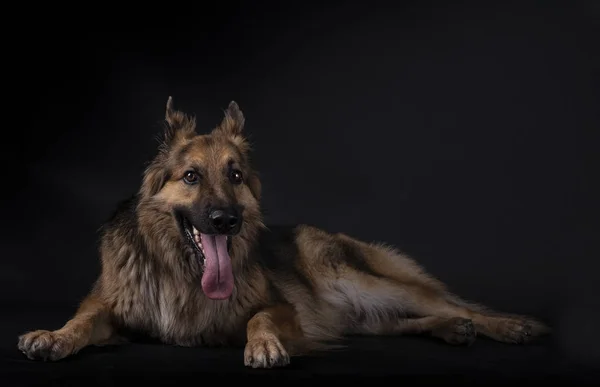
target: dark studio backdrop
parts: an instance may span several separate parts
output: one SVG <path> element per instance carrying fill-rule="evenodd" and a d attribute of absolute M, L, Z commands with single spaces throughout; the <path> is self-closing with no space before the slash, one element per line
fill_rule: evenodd
<path fill-rule="evenodd" d="M 246 129 L 254 145 L 254 160 L 261 173 L 266 223 L 308 223 L 363 239 L 389 242 L 410 254 L 462 296 L 511 312 L 533 314 L 550 322 L 557 331 L 546 345 L 517 348 L 479 341 L 468 351 L 409 338 L 359 342 L 360 349 L 314 362 L 299 359 L 293 375 L 356 372 L 358 363 L 366 374 L 374 357 L 393 367 L 371 366 L 372 373 L 449 373 L 490 372 L 496 366 L 522 370 L 534 362 L 539 372 L 552 373 L 560 363 L 579 376 L 598 361 L 597 334 L 598 254 L 592 250 L 598 230 L 593 213 L 599 209 L 593 187 L 599 128 L 598 48 L 600 9 L 597 2 L 479 2 L 457 3 L 408 1 L 393 5 L 374 2 L 290 3 L 247 2 L 165 9 L 162 22 L 140 28 L 132 26 L 145 16 L 131 17 L 128 32 L 108 20 L 97 22 L 48 20 L 36 35 L 12 43 L 9 78 L 17 84 L 3 129 L 17 139 L 4 139 L 5 176 L 0 296 L 6 307 L 2 318 L 3 368 L 13 375 L 70 375 L 74 363 L 79 372 L 136 369 L 122 364 L 145 361 L 166 373 L 180 356 L 188 360 L 207 352 L 168 349 L 89 351 L 89 358 L 54 364 L 33 365 L 16 351 L 16 335 L 30 329 L 56 329 L 65 322 L 98 275 L 97 230 L 118 203 L 138 189 L 144 165 L 154 154 L 168 96 L 173 96 L 176 108 L 196 115 L 199 131 L 212 129 L 221 119 L 228 102 L 235 99 L 246 115 Z M 247 372 L 235 353 L 212 358 L 213 372 L 222 356 L 231 373 Z"/>

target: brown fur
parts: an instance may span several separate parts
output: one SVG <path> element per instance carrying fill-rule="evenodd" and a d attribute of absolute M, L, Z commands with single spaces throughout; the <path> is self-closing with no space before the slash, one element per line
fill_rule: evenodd
<path fill-rule="evenodd" d="M 270 367 L 288 364 L 291 356 L 322 348 L 348 334 L 428 334 L 452 344 L 471 344 L 477 333 L 506 343 L 524 343 L 550 330 L 545 325 L 531 318 L 494 313 L 451 294 L 443 283 L 429 275 L 411 258 L 388 246 L 360 241 L 343 234 L 332 234 L 307 225 L 286 229 L 268 228 L 263 225 L 260 207 L 261 184 L 249 160 L 250 147 L 243 134 L 245 119 L 237 104 L 231 102 L 221 123 L 209 134 L 197 135 L 195 120 L 175 110 L 169 97 L 166 112 L 166 130 L 157 155 L 147 168 L 138 194 L 119 208 L 103 230 L 100 249 L 102 271 L 91 291 L 71 320 L 58 330 L 29 332 L 19 337 L 19 348 L 30 359 L 58 360 L 75 353 L 87 346 L 118 342 L 123 335 L 138 332 L 166 343 L 184 346 L 211 345 L 245 345 L 244 362 L 249 367 Z M 235 283 L 233 294 L 227 300 L 211 300 L 205 296 L 200 285 L 202 270 L 192 248 L 184 239 L 173 214 L 175 207 L 192 208 L 193 204 L 215 201 L 243 206 L 243 224 L 239 233 L 232 238 L 232 260 Z M 182 176 L 191 167 L 202 170 L 202 182 L 192 189 L 181 182 Z M 230 165 L 243 172 L 243 184 L 233 185 L 223 172 Z"/>

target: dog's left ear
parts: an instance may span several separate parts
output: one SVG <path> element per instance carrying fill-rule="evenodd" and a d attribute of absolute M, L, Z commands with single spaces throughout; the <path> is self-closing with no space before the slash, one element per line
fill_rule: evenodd
<path fill-rule="evenodd" d="M 245 123 L 245 118 L 237 103 L 232 100 L 225 111 L 225 115 L 221 123 L 216 129 L 217 130 L 229 136 L 235 137 L 241 135 L 243 131 Z"/>

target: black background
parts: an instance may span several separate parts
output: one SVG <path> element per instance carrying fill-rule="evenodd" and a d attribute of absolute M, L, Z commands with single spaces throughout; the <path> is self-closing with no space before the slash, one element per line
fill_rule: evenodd
<path fill-rule="evenodd" d="M 173 96 L 176 108 L 196 115 L 199 131 L 208 131 L 220 121 L 228 102 L 235 99 L 246 115 L 246 129 L 255 147 L 254 161 L 261 172 L 266 223 L 308 223 L 363 239 L 390 242 L 414 257 L 458 294 L 504 311 L 534 314 L 550 322 L 557 331 L 546 347 L 511 349 L 488 342 L 453 370 L 446 359 L 464 352 L 406 338 L 363 342 L 361 349 L 375 348 L 390 359 L 399 348 L 417 374 L 487 372 L 485 366 L 467 364 L 481 356 L 519 358 L 518 362 L 538 362 L 539 371 L 552 371 L 543 351 L 555 351 L 568 364 L 589 366 L 598 363 L 597 334 L 598 254 L 591 250 L 598 236 L 595 162 L 600 124 L 599 60 L 598 52 L 600 9 L 597 2 L 401 2 L 397 4 L 372 2 L 361 3 L 253 2 L 184 6 L 164 4 L 155 23 L 141 9 L 119 18 L 120 9 L 89 8 L 72 17 L 58 9 L 30 35 L 22 31 L 7 41 L 7 99 L 4 130 L 3 248 L 0 274 L 1 300 L 4 305 L 3 358 L 17 376 L 34 370 L 71 376 L 68 360 L 55 367 L 31 365 L 16 350 L 16 335 L 30 329 L 57 329 L 73 311 L 98 274 L 97 230 L 118 202 L 137 190 L 145 163 L 153 156 L 167 98 Z M 138 361 L 140 352 L 167 371 L 160 350 L 189 360 L 198 355 L 153 347 L 143 352 L 127 349 L 88 353 L 99 364 Z M 330 360 L 336 367 L 320 366 L 302 359 L 296 376 L 333 369 L 338 373 L 355 372 L 356 351 Z M 371 372 L 409 372 L 400 365 L 388 369 L 372 366 Z M 96 370 L 90 361 L 73 360 L 81 370 Z M 228 361 L 242 369 L 238 351 Z M 437 372 L 428 356 L 439 357 Z M 420 351 L 429 355 L 409 356 L 407 351 Z"/>

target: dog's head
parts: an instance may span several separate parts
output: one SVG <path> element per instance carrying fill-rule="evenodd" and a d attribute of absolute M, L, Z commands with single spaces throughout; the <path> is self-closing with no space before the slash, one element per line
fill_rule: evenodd
<path fill-rule="evenodd" d="M 243 133 L 245 118 L 235 101 L 230 103 L 220 124 L 211 131 L 204 134 L 197 133 L 195 119 L 182 112 L 173 110 L 173 98 L 169 97 L 166 108 L 166 128 L 158 153 L 145 171 L 140 193 L 143 201 L 153 203 L 166 209 L 176 222 L 182 242 L 192 247 L 202 271 L 202 288 L 208 297 L 214 299 L 224 299 L 229 297 L 233 289 L 233 278 L 231 256 L 232 249 L 243 249 L 261 224 L 259 200 L 261 187 L 257 174 L 251 167 L 249 160 L 249 144 Z"/>

